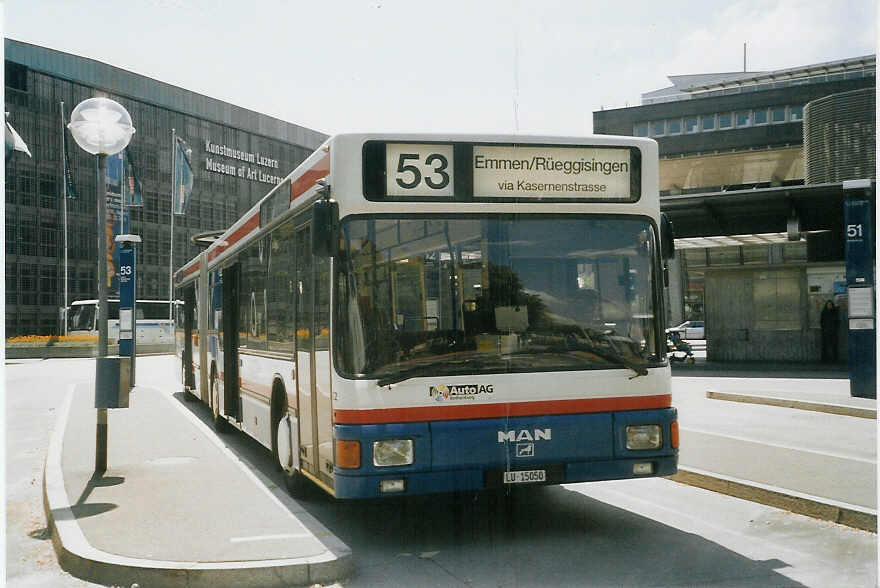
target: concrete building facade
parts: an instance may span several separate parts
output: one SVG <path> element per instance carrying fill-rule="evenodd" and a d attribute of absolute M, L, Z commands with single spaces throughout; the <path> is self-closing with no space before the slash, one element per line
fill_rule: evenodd
<path fill-rule="evenodd" d="M 874 177 L 874 136 L 875 55 L 767 72 L 740 72 L 670 77 L 673 86 L 644 94 L 639 107 L 593 112 L 594 132 L 652 137 L 659 143 L 661 206 L 674 220 L 678 258 L 673 268 L 669 322 L 705 320 L 708 358 L 720 360 L 810 361 L 821 359 L 820 313 L 825 300 L 833 300 L 841 309 L 838 359 L 846 359 L 846 300 L 842 194 L 841 181 Z M 816 182 L 807 182 L 807 169 L 818 169 L 820 162 L 825 174 L 816 173 Z M 843 156 L 860 161 L 857 165 L 846 165 Z M 805 149 L 805 132 L 815 146 Z"/>

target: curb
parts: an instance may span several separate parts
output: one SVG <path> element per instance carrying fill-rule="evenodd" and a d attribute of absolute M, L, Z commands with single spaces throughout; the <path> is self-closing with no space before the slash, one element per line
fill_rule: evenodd
<path fill-rule="evenodd" d="M 97 356 L 97 345 L 67 345 L 58 344 L 50 346 L 29 347 L 5 346 L 5 359 L 41 359 L 64 358 L 93 358 Z M 140 344 L 137 350 L 137 356 L 168 354 L 173 353 L 175 349 L 173 345 L 152 345 Z M 108 350 L 108 355 L 119 355 L 118 345 L 109 345 Z"/>
<path fill-rule="evenodd" d="M 728 393 L 709 389 L 706 393 L 706 398 L 729 401 L 767 405 L 805 410 L 876 420 L 877 414 L 876 409 L 862 408 L 848 405 L 813 402 L 790 398 L 759 396 L 743 393 Z"/>
<path fill-rule="evenodd" d="M 172 586 L 184 586 L 188 588 L 222 586 L 250 587 L 304 585 L 331 583 L 351 576 L 354 567 L 351 552 L 341 544 L 319 556 L 294 559 L 206 563 L 195 561 L 158 561 L 121 556 L 96 549 L 86 539 L 71 509 L 64 482 L 61 460 L 63 441 L 74 392 L 72 384 L 60 410 L 51 436 L 43 473 L 43 505 L 54 548 L 61 568 L 76 577 L 89 581 L 107 585 Z"/>
<path fill-rule="evenodd" d="M 824 520 L 877 534 L 877 515 L 876 511 L 853 505 L 833 501 L 789 490 L 740 479 L 724 476 L 720 474 L 679 466 L 677 474 L 666 478 L 672 481 L 705 489 L 778 508 L 814 518 Z"/>

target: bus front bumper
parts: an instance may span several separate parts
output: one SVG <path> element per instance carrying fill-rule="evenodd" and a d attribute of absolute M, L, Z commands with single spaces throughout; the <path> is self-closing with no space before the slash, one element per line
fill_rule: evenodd
<path fill-rule="evenodd" d="M 335 478 L 335 497 L 342 499 L 375 498 L 399 495 L 412 495 L 476 491 L 509 487 L 562 484 L 595 481 L 671 476 L 677 472 L 678 452 L 673 455 L 663 456 L 647 456 L 641 459 L 617 459 L 604 461 L 577 462 L 561 465 L 552 464 L 534 465 L 529 471 L 544 471 L 546 481 L 504 484 L 503 470 L 493 469 L 459 469 L 443 471 L 411 472 L 401 472 L 378 475 L 348 475 L 337 471 Z"/>

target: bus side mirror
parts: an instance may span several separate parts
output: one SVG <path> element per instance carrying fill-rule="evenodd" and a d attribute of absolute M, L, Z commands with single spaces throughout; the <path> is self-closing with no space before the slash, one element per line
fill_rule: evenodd
<path fill-rule="evenodd" d="M 660 237 L 661 255 L 662 259 L 666 260 L 674 258 L 675 253 L 674 244 L 674 233 L 672 224 L 668 217 L 665 213 L 661 213 L 660 220 Z"/>
<path fill-rule="evenodd" d="M 327 258 L 335 256 L 338 240 L 339 207 L 337 201 L 326 199 L 320 199 L 314 203 L 312 210 L 312 250 L 314 255 L 319 258 Z"/>

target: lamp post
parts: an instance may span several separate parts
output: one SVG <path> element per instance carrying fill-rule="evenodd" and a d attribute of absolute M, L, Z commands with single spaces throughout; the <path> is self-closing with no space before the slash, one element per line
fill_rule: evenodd
<path fill-rule="evenodd" d="M 107 336 L 108 320 L 107 285 L 106 198 L 106 158 L 123 150 L 128 144 L 135 131 L 129 114 L 124 107 L 107 97 L 89 98 L 78 104 L 71 114 L 71 121 L 68 126 L 77 144 L 87 152 L 97 156 L 96 190 L 98 209 L 98 343 L 96 367 L 96 399 L 99 392 L 97 388 L 101 379 L 102 359 L 107 356 L 108 346 Z M 106 472 L 107 452 L 107 408 L 98 408 L 96 435 L 96 459 L 95 474 Z"/>

